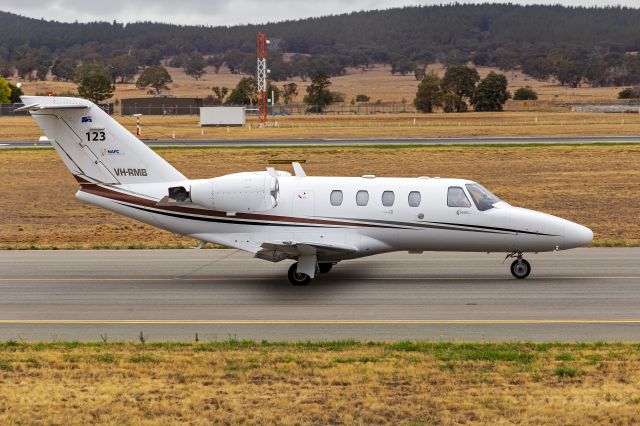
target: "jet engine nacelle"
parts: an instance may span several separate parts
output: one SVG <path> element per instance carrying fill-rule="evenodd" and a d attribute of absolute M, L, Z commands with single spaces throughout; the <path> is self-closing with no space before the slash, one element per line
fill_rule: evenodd
<path fill-rule="evenodd" d="M 192 181 L 190 192 L 191 202 L 206 208 L 230 213 L 243 212 L 256 212 L 269 210 L 277 206 L 279 194 L 279 186 L 277 177 L 265 172 L 248 172 L 227 175 L 215 178 L 196 181 Z"/>

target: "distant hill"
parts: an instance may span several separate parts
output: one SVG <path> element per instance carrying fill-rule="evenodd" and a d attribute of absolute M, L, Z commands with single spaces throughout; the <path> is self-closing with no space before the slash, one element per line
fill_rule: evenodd
<path fill-rule="evenodd" d="M 277 80 L 293 75 L 308 76 L 322 69 L 333 75 L 341 74 L 347 66 L 366 66 L 373 63 L 390 63 L 394 72 L 409 73 L 427 63 L 440 62 L 451 64 L 472 61 L 479 65 L 497 66 L 506 69 L 520 67 L 539 79 L 564 72 L 573 75 L 561 80 L 568 85 L 585 79 L 597 85 L 634 83 L 611 69 L 623 66 L 634 72 L 628 52 L 640 52 L 640 9 L 618 7 L 592 8 L 553 6 L 524 6 L 509 4 L 484 4 L 408 7 L 377 11 L 368 11 L 268 24 L 224 27 L 186 26 L 144 22 L 129 24 L 100 22 L 86 23 L 64 23 L 28 18 L 0 11 L 0 72 L 6 73 L 10 66 L 25 76 L 40 77 L 58 61 L 61 79 L 70 78 L 67 68 L 89 61 L 108 65 L 110 58 L 125 55 L 134 59 L 136 68 L 158 63 L 163 59 L 193 54 L 204 55 L 214 67 L 226 62 L 234 72 L 250 73 L 254 66 L 256 31 L 265 31 L 272 42 L 270 49 L 272 77 Z M 294 55 L 291 61 L 282 59 L 285 52 Z M 580 68 L 579 79 L 569 68 Z"/>

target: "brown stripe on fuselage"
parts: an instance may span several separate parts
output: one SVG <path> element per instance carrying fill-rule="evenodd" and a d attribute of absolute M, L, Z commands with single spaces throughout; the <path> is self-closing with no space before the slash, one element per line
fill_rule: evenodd
<path fill-rule="evenodd" d="M 230 218 L 225 212 L 180 206 L 158 206 L 156 201 L 124 193 L 92 183 L 87 183 L 82 185 L 80 190 L 84 192 L 115 200 L 133 204 L 141 206 L 150 207 L 160 210 L 194 214 L 205 216 L 225 218 Z M 286 222 L 325 225 L 354 226 L 380 228 L 387 228 L 387 226 L 382 225 L 315 219 L 269 215 L 264 214 L 238 213 L 233 218 L 239 219 L 254 220 L 277 222 Z"/>
<path fill-rule="evenodd" d="M 149 207 L 156 207 L 156 201 L 120 192 L 104 187 L 100 186 L 97 184 L 85 184 L 81 186 L 81 191 L 111 199 Z"/>

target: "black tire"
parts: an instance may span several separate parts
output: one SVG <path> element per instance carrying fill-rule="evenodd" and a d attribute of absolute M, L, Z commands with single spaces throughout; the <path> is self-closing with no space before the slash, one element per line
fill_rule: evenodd
<path fill-rule="evenodd" d="M 531 266 L 529 262 L 524 259 L 519 260 L 515 260 L 511 265 L 511 272 L 514 277 L 518 279 L 524 279 L 528 277 L 531 271 Z"/>
<path fill-rule="evenodd" d="M 306 274 L 297 272 L 297 262 L 291 265 L 288 271 L 288 278 L 291 284 L 298 286 L 303 286 L 309 284 L 312 278 Z"/>
<path fill-rule="evenodd" d="M 329 272 L 332 268 L 333 264 L 329 263 L 319 263 L 318 266 L 319 271 L 321 274 L 325 274 Z"/>

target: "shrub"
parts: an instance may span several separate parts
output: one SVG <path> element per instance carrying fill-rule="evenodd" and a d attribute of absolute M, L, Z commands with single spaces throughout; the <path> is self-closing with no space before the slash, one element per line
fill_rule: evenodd
<path fill-rule="evenodd" d="M 514 93 L 513 99 L 516 100 L 536 100 L 538 99 L 538 95 L 536 91 L 531 88 L 532 87 L 526 86 L 528 87 L 523 87 L 516 90 Z"/>
<path fill-rule="evenodd" d="M 633 99 L 640 98 L 640 87 L 636 87 L 632 88 L 626 88 L 619 92 L 618 95 L 618 99 Z"/>
<path fill-rule="evenodd" d="M 557 367 L 556 367 L 553 372 L 554 375 L 560 377 L 568 377 L 572 378 L 576 377 L 581 374 L 580 370 L 578 368 L 570 366 L 561 365 Z"/>

